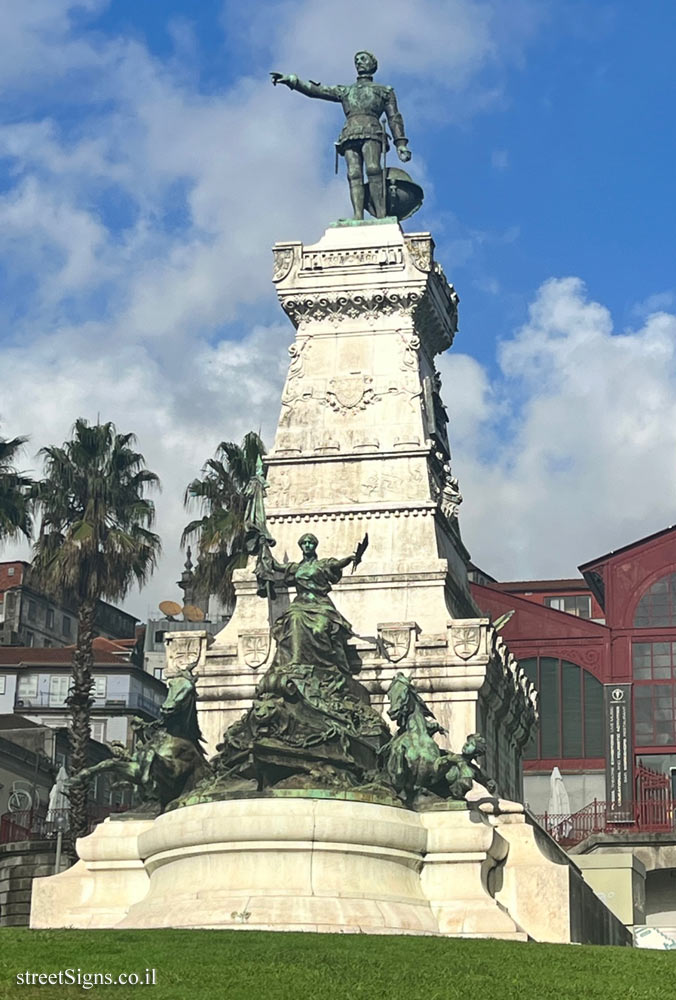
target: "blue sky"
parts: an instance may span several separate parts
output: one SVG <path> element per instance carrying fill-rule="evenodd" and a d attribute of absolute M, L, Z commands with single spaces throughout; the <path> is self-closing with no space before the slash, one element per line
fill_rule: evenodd
<path fill-rule="evenodd" d="M 673 60 L 676 8 L 670 0 L 646 4 L 515 0 L 391 0 L 386 16 L 380 0 L 290 0 L 280 3 L 101 0 L 34 0 L 7 6 L 0 48 L 0 367 L 6 375 L 0 395 L 0 434 L 31 434 L 26 466 L 40 445 L 63 441 L 76 416 L 107 419 L 136 432 L 149 463 L 165 480 L 157 512 L 167 555 L 153 586 L 132 604 L 139 614 L 172 591 L 180 565 L 181 491 L 219 441 L 259 425 L 271 442 L 291 332 L 271 291 L 269 246 L 277 239 L 315 240 L 348 207 L 345 177 L 334 178 L 332 144 L 341 124 L 341 109 L 270 87 L 265 76 L 272 68 L 330 82 L 349 82 L 356 48 L 373 48 L 380 60 L 379 80 L 395 84 L 414 156 L 409 170 L 426 188 L 425 206 L 404 228 L 433 232 L 440 261 L 461 295 L 461 329 L 454 348 L 440 363 L 452 422 L 454 465 L 466 500 L 460 517 L 464 536 L 477 561 L 503 578 L 571 574 L 577 563 L 673 521 L 675 478 L 676 319 Z"/>

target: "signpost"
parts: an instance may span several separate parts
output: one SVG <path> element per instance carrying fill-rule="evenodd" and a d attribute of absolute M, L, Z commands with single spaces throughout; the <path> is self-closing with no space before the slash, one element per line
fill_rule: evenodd
<path fill-rule="evenodd" d="M 610 822 L 621 823 L 634 823 L 633 798 L 633 750 L 631 704 L 631 684 L 605 684 L 604 689 L 604 701 L 606 724 L 606 755 L 607 817 Z"/>

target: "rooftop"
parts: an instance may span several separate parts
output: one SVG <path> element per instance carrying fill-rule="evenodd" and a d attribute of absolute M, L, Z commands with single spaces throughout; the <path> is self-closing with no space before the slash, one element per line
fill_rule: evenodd
<path fill-rule="evenodd" d="M 57 648 L 0 646 L 0 665 L 69 665 L 72 661 L 75 645 Z M 95 666 L 104 665 L 116 665 L 133 666 L 129 659 L 129 653 L 133 647 L 121 645 L 120 641 L 111 640 L 101 637 L 96 637 L 92 642 Z"/>
<path fill-rule="evenodd" d="M 540 592 L 585 591 L 589 591 L 589 586 L 583 577 L 546 580 L 536 580 L 496 582 L 490 584 L 491 588 L 505 591 L 528 592 Z"/>

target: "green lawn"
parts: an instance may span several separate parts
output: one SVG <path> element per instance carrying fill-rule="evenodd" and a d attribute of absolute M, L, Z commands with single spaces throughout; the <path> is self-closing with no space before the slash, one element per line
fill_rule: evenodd
<path fill-rule="evenodd" d="M 496 941 L 409 937 L 217 931 L 34 931 L 0 928 L 0 996 L 25 998 L 109 997 L 113 1000 L 147 996 L 149 1000 L 259 1000 L 456 1000 L 652 1000 L 673 1000 L 676 996 L 676 953 L 618 948 L 511 943 Z M 17 973 L 46 973 L 79 969 L 83 973 L 125 973 L 156 968 L 157 986 L 95 986 L 88 990 L 76 985 L 16 985 Z"/>

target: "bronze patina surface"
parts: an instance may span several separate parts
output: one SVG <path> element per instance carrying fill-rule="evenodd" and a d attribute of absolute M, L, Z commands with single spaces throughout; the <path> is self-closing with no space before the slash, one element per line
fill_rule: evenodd
<path fill-rule="evenodd" d="M 357 79 L 354 84 L 329 86 L 301 79 L 294 74 L 271 73 L 273 85 L 282 84 L 308 97 L 341 104 L 346 118 L 345 124 L 335 144 L 336 158 L 340 155 L 345 158 L 351 199 L 355 220 L 363 220 L 365 208 L 379 220 L 392 215 L 400 220 L 412 214 L 422 204 L 422 190 L 403 170 L 386 170 L 385 155 L 390 147 L 385 118 L 400 160 L 407 163 L 411 158 L 402 117 L 393 87 L 376 83 L 373 78 L 378 66 L 375 56 L 368 51 L 360 51 L 354 57 Z"/>

